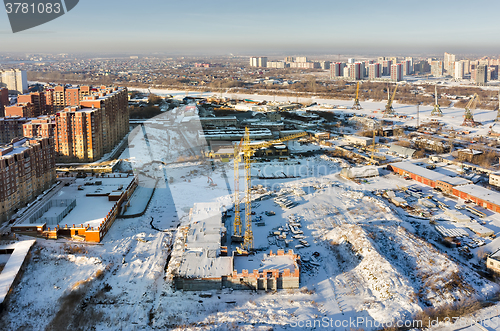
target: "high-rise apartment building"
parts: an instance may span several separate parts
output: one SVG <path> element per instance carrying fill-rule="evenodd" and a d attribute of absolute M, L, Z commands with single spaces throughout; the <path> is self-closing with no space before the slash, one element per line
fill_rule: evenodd
<path fill-rule="evenodd" d="M 374 63 L 368 65 L 369 70 L 368 77 L 369 75 L 369 79 L 373 79 L 380 78 L 381 74 L 380 63 Z"/>
<path fill-rule="evenodd" d="M 442 61 L 434 60 L 435 61 L 431 61 L 431 74 L 435 77 L 442 77 L 443 75 L 443 63 Z"/>
<path fill-rule="evenodd" d="M 56 127 L 56 132 L 55 149 L 57 153 L 58 160 L 66 162 L 78 161 L 89 162 L 98 160 L 103 154 L 103 141 L 102 110 L 89 108 L 79 109 L 79 107 L 66 107 L 63 112 L 58 112 L 55 117 Z"/>
<path fill-rule="evenodd" d="M 296 57 L 294 62 L 296 62 L 303 63 L 308 62 L 307 57 L 303 56 L 305 57 Z"/>
<path fill-rule="evenodd" d="M 403 77 L 403 65 L 400 63 L 396 64 L 393 64 L 391 67 L 391 80 L 397 82 L 401 81 Z"/>
<path fill-rule="evenodd" d="M 103 147 L 103 152 L 106 153 L 111 152 L 114 148 L 129 131 L 128 95 L 127 89 L 123 87 L 111 87 L 101 86 L 98 93 L 94 93 L 89 96 L 83 96 L 83 98 L 80 102 L 81 108 L 93 108 L 102 110 Z"/>
<path fill-rule="evenodd" d="M 21 70 L 17 69 L 8 70 L 0 71 L 0 87 L 6 87 L 9 91 L 16 92 L 20 94 L 27 92 L 28 88 L 26 71 Z"/>
<path fill-rule="evenodd" d="M 413 73 L 413 66 L 412 61 L 408 60 L 404 60 L 402 63 L 403 67 L 403 75 L 409 75 Z"/>
<path fill-rule="evenodd" d="M 250 60 L 250 66 L 253 67 L 267 67 L 267 57 L 251 57 Z"/>
<path fill-rule="evenodd" d="M 390 60 L 383 60 L 382 65 L 382 75 L 385 76 L 389 76 L 391 75 L 391 71 L 392 61 Z"/>
<path fill-rule="evenodd" d="M 38 195 L 49 188 L 55 181 L 56 177 L 54 148 L 50 138 L 28 140 L 26 139 L 16 140 L 12 144 L 0 146 L 0 221 L 6 221 L 16 210 L 32 200 Z"/>
<path fill-rule="evenodd" d="M 454 65 L 454 77 L 456 80 L 460 80 L 464 78 L 465 70 L 465 62 L 463 61 L 456 61 Z"/>
<path fill-rule="evenodd" d="M 453 67 L 453 63 L 456 62 L 456 57 L 454 54 L 446 53 L 445 51 L 444 56 L 444 71 L 446 71 L 446 73 L 451 75 L 452 74 L 454 73 Z"/>
<path fill-rule="evenodd" d="M 485 65 L 478 65 L 476 71 L 475 79 L 475 83 L 480 86 L 482 86 L 486 85 L 487 81 L 487 66 Z"/>
<path fill-rule="evenodd" d="M 8 106 L 9 106 L 9 102 L 8 89 L 6 88 L 0 88 L 0 117 L 4 117 L 5 115 L 5 107 Z"/>
<path fill-rule="evenodd" d="M 27 138 L 50 138 L 55 139 L 56 126 L 55 119 L 49 116 L 45 116 L 43 117 L 39 117 L 28 122 L 23 125 L 23 136 Z"/>
<path fill-rule="evenodd" d="M 347 64 L 348 74 L 348 78 L 351 79 L 355 80 L 359 80 L 362 78 L 361 75 L 361 69 L 362 69 L 360 61 L 355 63 L 349 63 Z"/>
<path fill-rule="evenodd" d="M 331 78 L 343 77 L 343 70 L 345 66 L 345 63 L 339 62 L 334 62 L 336 63 L 332 63 L 330 68 Z"/>

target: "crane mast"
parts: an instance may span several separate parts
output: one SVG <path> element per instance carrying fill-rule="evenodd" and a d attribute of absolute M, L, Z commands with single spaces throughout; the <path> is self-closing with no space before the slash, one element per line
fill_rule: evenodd
<path fill-rule="evenodd" d="M 235 147 L 234 163 L 235 190 L 234 194 L 235 212 L 233 237 L 233 241 L 243 242 L 243 248 L 247 250 L 253 249 L 253 236 L 251 215 L 251 158 L 258 149 L 268 147 L 273 145 L 305 136 L 308 133 L 303 132 L 287 136 L 280 139 L 262 142 L 257 144 L 250 145 L 250 132 L 248 126 L 245 129 L 245 134 L 239 147 Z M 239 162 L 242 154 L 245 166 L 245 232 L 241 241 L 241 232 L 242 227 L 239 204 Z"/>
<path fill-rule="evenodd" d="M 389 86 L 388 89 L 388 102 L 384 111 L 383 110 L 384 117 L 387 116 L 393 115 L 395 114 L 393 106 L 392 106 L 395 96 L 398 85 L 396 83 L 396 85 L 391 98 L 389 100 Z"/>
<path fill-rule="evenodd" d="M 443 114 L 438 103 L 437 85 L 435 85 L 435 102 L 434 107 L 431 113 L 431 116 L 443 116 Z"/>
<path fill-rule="evenodd" d="M 234 209 L 235 215 L 233 227 L 233 234 L 232 241 L 241 241 L 241 237 L 242 225 L 240 215 L 240 203 L 239 180 L 239 170 L 240 156 L 241 140 L 239 145 L 235 143 L 234 150 Z"/>
<path fill-rule="evenodd" d="M 494 121 L 499 122 L 500 122 L 500 91 L 499 89 L 498 102 L 499 102 L 498 107 L 496 120 Z"/>
<path fill-rule="evenodd" d="M 358 110 L 362 109 L 362 108 L 359 102 L 359 88 L 360 84 L 361 83 L 357 82 L 356 94 L 355 95 L 354 104 L 352 108 L 353 109 Z"/>
<path fill-rule="evenodd" d="M 479 123 L 475 122 L 473 115 L 473 112 L 476 107 L 479 97 L 477 93 L 475 93 L 471 99 L 469 101 L 465 108 L 464 119 L 464 123 L 463 121 L 462 126 L 473 127 L 477 125 Z"/>

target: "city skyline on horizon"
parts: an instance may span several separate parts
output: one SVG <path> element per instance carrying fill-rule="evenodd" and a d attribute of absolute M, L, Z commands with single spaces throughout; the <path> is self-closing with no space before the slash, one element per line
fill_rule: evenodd
<path fill-rule="evenodd" d="M 489 1 L 482 1 L 473 8 L 490 8 L 491 10 L 474 11 L 471 15 L 466 1 L 449 1 L 433 2 L 426 0 L 415 5 L 403 5 L 393 0 L 387 1 L 383 4 L 361 1 L 355 6 L 345 3 L 334 3 L 326 1 L 315 1 L 304 8 L 304 4 L 296 1 L 252 2 L 252 6 L 221 0 L 209 3 L 197 0 L 187 3 L 172 3 L 156 2 L 152 5 L 138 5 L 130 0 L 121 1 L 119 6 L 115 3 L 87 0 L 65 15 L 38 27 L 15 34 L 11 32 L 6 12 L 0 26 L 0 39 L 6 52 L 99 53 L 146 53 L 221 55 L 225 54 L 246 55 L 261 53 L 267 55 L 288 53 L 305 54 L 362 54 L 366 53 L 381 54 L 396 53 L 441 54 L 447 52 L 458 54 L 500 54 L 500 46 L 493 44 L 499 27 L 495 14 L 500 6 Z"/>

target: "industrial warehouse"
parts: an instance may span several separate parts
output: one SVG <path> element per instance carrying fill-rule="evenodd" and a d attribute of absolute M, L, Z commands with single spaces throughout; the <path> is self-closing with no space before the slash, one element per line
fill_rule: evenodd
<path fill-rule="evenodd" d="M 400 162 L 389 165 L 388 168 L 406 178 L 410 178 L 433 188 L 438 189 L 445 193 L 452 194 L 467 201 L 471 201 L 482 207 L 495 212 L 500 212 L 500 193 L 496 192 L 474 184 L 470 180 L 459 177 L 453 177 L 445 175 L 410 162 Z"/>

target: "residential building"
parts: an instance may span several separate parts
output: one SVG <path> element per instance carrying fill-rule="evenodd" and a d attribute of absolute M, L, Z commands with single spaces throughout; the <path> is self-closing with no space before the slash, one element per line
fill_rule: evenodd
<path fill-rule="evenodd" d="M 285 68 L 287 67 L 286 63 L 281 61 L 268 61 L 267 63 L 267 67 L 270 68 L 276 68 L 280 69 Z"/>
<path fill-rule="evenodd" d="M 43 116 L 45 117 L 39 117 L 28 122 L 23 125 L 23 136 L 27 138 L 50 138 L 55 139 L 56 126 L 55 117 Z"/>
<path fill-rule="evenodd" d="M 84 96 L 80 103 L 81 108 L 93 108 L 102 110 L 103 149 L 103 153 L 110 153 L 113 149 L 129 131 L 128 95 L 126 87 L 111 87 L 101 86 L 96 94 L 95 92 L 88 96 Z"/>
<path fill-rule="evenodd" d="M 413 71 L 412 67 L 412 62 L 410 60 L 406 60 L 402 62 L 403 68 L 403 76 L 406 75 L 410 75 Z"/>
<path fill-rule="evenodd" d="M 434 60 L 432 61 L 431 62 L 431 74 L 435 77 L 442 77 L 444 72 L 443 69 L 443 63 L 442 61 Z"/>
<path fill-rule="evenodd" d="M 81 109 L 77 107 L 66 107 L 63 112 L 58 112 L 55 117 L 56 126 L 55 145 L 58 161 L 65 162 L 91 162 L 96 161 L 103 156 L 103 141 L 102 110 L 89 108 Z"/>
<path fill-rule="evenodd" d="M 45 92 L 33 92 L 29 94 L 27 94 L 19 95 L 17 99 L 18 104 L 21 103 L 29 103 L 33 104 L 34 108 L 34 116 L 36 116 L 47 115 L 47 109 L 46 101 Z"/>
<path fill-rule="evenodd" d="M 16 105 L 5 107 L 5 116 L 8 117 L 16 116 L 23 117 L 34 117 L 36 116 L 35 111 L 35 106 L 31 103 L 17 103 Z"/>
<path fill-rule="evenodd" d="M 23 126 L 28 120 L 27 118 L 19 117 L 6 117 L 4 118 L 0 118 L 0 144 L 6 144 L 10 143 L 13 139 L 23 137 Z"/>
<path fill-rule="evenodd" d="M 321 66 L 319 62 L 293 62 L 289 63 L 290 68 L 301 68 L 308 69 L 321 68 Z"/>
<path fill-rule="evenodd" d="M 397 64 L 393 64 L 391 67 L 391 80 L 397 82 L 402 80 L 403 78 L 403 65 L 399 63 Z"/>
<path fill-rule="evenodd" d="M 307 57 L 296 57 L 294 62 L 308 62 Z"/>
<path fill-rule="evenodd" d="M 31 201 L 54 183 L 56 178 L 55 163 L 55 156 L 52 142 L 50 138 L 37 139 L 29 140 L 24 138 L 20 140 L 15 140 L 12 144 L 0 146 L 0 220 L 5 221 L 19 208 Z"/>
<path fill-rule="evenodd" d="M 381 74 L 381 67 L 380 63 L 374 63 L 368 65 L 369 71 L 368 73 L 369 79 L 373 79 L 380 78 Z"/>
<path fill-rule="evenodd" d="M 382 65 L 382 75 L 385 76 L 390 76 L 391 74 L 391 67 L 393 62 L 390 60 L 383 60 Z"/>
<path fill-rule="evenodd" d="M 7 70 L 0 71 L 0 87 L 4 87 L 13 92 L 20 94 L 24 93 L 28 91 L 27 76 L 26 71 L 18 69 L 13 69 Z"/>
<path fill-rule="evenodd" d="M 267 67 L 267 57 L 251 57 L 250 60 L 250 66 L 253 67 Z"/>
<path fill-rule="evenodd" d="M 447 74 L 453 74 L 454 72 L 453 65 L 456 61 L 456 57 L 454 54 L 446 53 L 445 51 L 444 56 L 444 72 L 445 70 Z"/>
<path fill-rule="evenodd" d="M 0 117 L 4 117 L 5 115 L 4 111 L 6 106 L 9 106 L 9 102 L 8 89 L 6 88 L 0 88 Z"/>
<path fill-rule="evenodd" d="M 348 63 L 346 69 L 347 67 L 348 73 L 348 78 L 351 79 L 355 80 L 359 80 L 362 78 L 361 73 L 362 68 L 361 67 L 361 63 L 359 62 L 355 62 L 357 63 Z"/>
<path fill-rule="evenodd" d="M 475 83 L 480 86 L 482 86 L 486 85 L 487 81 L 487 66 L 485 65 L 478 65 L 476 70 L 475 77 Z"/>
<path fill-rule="evenodd" d="M 454 78 L 457 80 L 460 80 L 464 78 L 465 70 L 465 61 L 459 61 L 455 62 Z"/>
<path fill-rule="evenodd" d="M 321 69 L 328 70 L 330 69 L 331 63 L 330 61 L 321 61 L 319 62 Z"/>
<path fill-rule="evenodd" d="M 333 63 L 332 62 L 330 69 L 331 74 L 331 78 L 343 77 L 343 70 L 345 66 L 345 63 L 337 62 Z"/>

